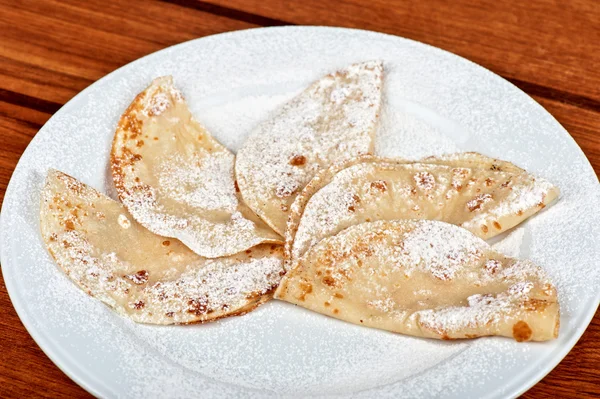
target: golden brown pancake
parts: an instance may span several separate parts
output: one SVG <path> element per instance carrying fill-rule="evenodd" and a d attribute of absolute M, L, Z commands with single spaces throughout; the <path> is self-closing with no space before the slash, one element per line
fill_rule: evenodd
<path fill-rule="evenodd" d="M 120 314 L 142 323 L 165 324 L 205 322 L 228 316 L 242 314 L 269 300 L 283 273 L 281 246 L 262 244 L 235 255 L 214 259 L 200 257 L 176 239 L 155 235 L 136 222 L 122 205 L 62 172 L 50 170 L 42 194 L 40 216 L 40 225 L 42 237 L 49 251 L 68 277 L 87 293 L 107 304 Z"/>
<path fill-rule="evenodd" d="M 234 155 L 211 136 L 209 132 L 193 118 L 181 94 L 173 85 L 171 77 L 163 77 L 154 80 L 148 88 L 138 95 L 122 116 L 115 134 L 111 156 L 112 175 L 120 199 L 135 219 L 150 231 L 163 236 L 177 238 L 199 255 L 212 258 L 234 254 L 261 243 L 282 243 L 282 238 L 274 232 L 242 202 L 234 180 Z"/>
<path fill-rule="evenodd" d="M 458 339 L 494 335 L 512 337 L 518 341 L 543 341 L 557 338 L 560 313 L 556 290 L 542 270 L 531 262 L 507 257 L 497 252 L 482 240 L 463 228 L 443 222 L 424 220 L 382 221 L 353 225 L 336 235 L 323 239 L 298 259 L 297 266 L 285 275 L 274 297 L 326 315 L 357 324 L 414 336 L 442 339 Z"/>
<path fill-rule="evenodd" d="M 302 189 L 321 168 L 325 168 L 335 162 L 371 152 L 381 104 L 381 98 L 383 67 L 381 62 L 372 61 L 352 65 L 322 78 L 286 104 L 272 117 L 255 128 L 236 156 L 236 175 L 244 202 L 280 235 L 284 234 L 291 204 Z"/>
<path fill-rule="evenodd" d="M 536 177 L 509 163 L 473 153 L 464 153 L 412 162 L 385 159 L 369 156 L 360 157 L 346 163 L 334 166 L 318 174 L 297 198 L 293 205 L 286 234 L 286 257 L 292 260 L 301 256 L 311 247 L 324 238 L 331 236 L 350 226 L 360 223 L 379 220 L 410 219 L 440 220 L 464 227 L 479 237 L 486 239 L 493 237 L 517 225 L 544 207 L 558 197 L 559 192 L 557 188 L 542 178 Z"/>

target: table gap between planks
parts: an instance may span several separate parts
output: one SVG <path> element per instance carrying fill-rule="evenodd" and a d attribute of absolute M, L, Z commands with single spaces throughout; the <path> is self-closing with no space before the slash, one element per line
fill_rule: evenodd
<path fill-rule="evenodd" d="M 19 157 L 38 130 L 70 98 L 98 79 L 119 67 L 145 55 L 177 43 L 217 33 L 266 26 L 293 25 L 321 25 L 359 28 L 393 34 L 431 44 L 469 59 L 495 72 L 525 91 L 549 111 L 571 134 L 583 150 L 598 174 L 600 169 L 600 2 L 593 0 L 508 2 L 504 1 L 417 1 L 361 0 L 281 2 L 277 0 L 140 1 L 74 0 L 3 0 L 0 7 L 0 202 Z M 86 397 L 90 396 L 59 370 L 43 353 L 28 334 L 16 315 L 3 282 L 0 286 L 0 325 L 2 361 L 0 365 L 0 397 Z M 525 398 L 600 397 L 600 312 L 595 317 L 578 344 L 552 372 L 525 394 Z"/>

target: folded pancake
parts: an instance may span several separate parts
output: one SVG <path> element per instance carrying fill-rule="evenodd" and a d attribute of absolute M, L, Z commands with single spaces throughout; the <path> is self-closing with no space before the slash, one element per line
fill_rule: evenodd
<path fill-rule="evenodd" d="M 236 255 L 215 259 L 202 258 L 178 241 L 153 234 L 132 219 L 122 205 L 67 175 L 52 169 L 48 174 L 41 198 L 40 226 L 43 239 L 49 251 L 62 269 L 81 289 L 115 309 L 120 314 L 142 323 L 164 324 L 205 322 L 228 316 L 243 314 L 270 299 L 283 274 L 281 245 L 263 244 Z"/>
<path fill-rule="evenodd" d="M 558 337 L 559 307 L 555 288 L 548 280 L 544 272 L 529 261 L 506 257 L 467 230 L 444 222 L 423 220 L 398 220 L 364 223 L 350 227 L 334 236 L 326 238 L 310 249 L 298 261 L 298 266 L 286 274 L 276 292 L 275 297 L 323 314 L 357 324 L 414 336 L 442 339 L 456 339 L 495 335 L 513 337 L 518 341 L 543 341 Z"/>
<path fill-rule="evenodd" d="M 236 158 L 236 176 L 244 202 L 280 235 L 284 234 L 291 204 L 302 189 L 321 168 L 327 167 L 335 162 L 372 152 L 375 131 L 380 111 L 383 68 L 381 62 L 371 61 L 352 65 L 347 68 L 326 76 L 312 85 L 281 108 L 275 116 L 262 123 L 252 131 Z"/>
<path fill-rule="evenodd" d="M 171 77 L 163 77 L 154 80 L 148 88 L 138 95 L 121 117 L 113 142 L 111 157 L 112 176 L 120 199 L 137 221 L 152 232 L 163 236 L 177 238 L 199 255 L 211 258 L 235 254 L 261 243 L 282 243 L 282 239 L 242 203 L 234 181 L 234 155 L 216 140 L 192 116 L 180 92 L 173 86 Z"/>
<path fill-rule="evenodd" d="M 429 156 L 419 161 L 423 163 L 431 163 L 451 166 L 456 167 L 476 168 L 494 171 L 501 171 L 511 173 L 526 173 L 525 170 L 509 162 L 486 156 L 482 154 L 474 152 L 462 152 L 460 153 L 452 153 L 439 156 Z"/>
<path fill-rule="evenodd" d="M 440 220 L 463 227 L 479 237 L 488 239 L 513 227 L 543 208 L 558 196 L 559 190 L 544 179 L 536 177 L 507 162 L 472 153 L 464 153 L 412 162 L 385 159 L 369 156 L 363 156 L 319 173 L 305 188 L 293 204 L 286 234 L 286 258 L 292 261 L 303 255 L 309 248 L 321 240 L 355 224 L 377 220 L 418 219 Z M 287 262 L 286 268 L 293 267 L 292 262 Z"/>

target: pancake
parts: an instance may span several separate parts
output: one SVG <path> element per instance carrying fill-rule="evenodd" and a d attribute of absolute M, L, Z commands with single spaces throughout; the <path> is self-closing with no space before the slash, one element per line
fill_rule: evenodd
<path fill-rule="evenodd" d="M 249 207 L 280 235 L 284 234 L 291 204 L 302 189 L 320 169 L 328 167 L 335 162 L 372 152 L 374 136 L 380 111 L 383 67 L 381 62 L 371 61 L 353 65 L 322 78 L 286 104 L 272 117 L 256 127 L 238 153 L 236 160 L 236 176 L 242 196 Z"/>
<path fill-rule="evenodd" d="M 494 250 L 482 240 L 463 228 L 439 221 L 419 220 L 382 221 L 355 225 L 333 236 L 326 238 L 308 250 L 298 261 L 297 266 L 286 274 L 276 292 L 275 297 L 323 314 L 356 324 L 414 336 L 441 339 L 460 339 L 494 335 L 511 337 L 518 341 L 543 341 L 557 338 L 559 323 L 559 307 L 555 288 L 541 269 L 529 261 L 507 257 Z"/>
<path fill-rule="evenodd" d="M 155 324 L 169 324 L 206 322 L 228 316 L 244 314 L 270 299 L 283 274 L 281 246 L 262 244 L 235 255 L 216 259 L 202 258 L 177 240 L 155 235 L 136 222 L 122 205 L 73 178 L 56 170 L 50 170 L 41 197 L 40 226 L 42 237 L 50 253 L 69 278 L 90 295 L 107 304 L 119 313 L 137 322 Z"/>
<path fill-rule="evenodd" d="M 461 152 L 459 153 L 453 153 L 436 156 L 430 156 L 423 159 L 419 162 L 426 163 L 431 163 L 459 167 L 474 168 L 518 174 L 519 173 L 526 173 L 525 170 L 507 161 L 498 159 L 474 152 Z"/>
<path fill-rule="evenodd" d="M 181 94 L 173 85 L 171 77 L 163 77 L 154 80 L 148 88 L 138 95 L 122 116 L 115 134 L 111 154 L 111 166 L 113 179 L 120 199 L 134 218 L 153 233 L 178 239 L 199 255 L 212 258 L 235 254 L 261 243 L 283 243 L 282 238 L 274 232 L 242 202 L 234 180 L 234 155 L 211 136 L 209 132 L 193 118 Z"/>
<path fill-rule="evenodd" d="M 360 157 L 344 164 L 336 165 L 318 174 L 297 198 L 293 205 L 286 235 L 286 258 L 293 260 L 301 256 L 311 247 L 324 238 L 333 235 L 350 226 L 368 221 L 406 219 L 424 219 L 445 221 L 465 228 L 482 239 L 489 239 L 517 225 L 543 208 L 559 196 L 559 190 L 544 179 L 534 176 L 507 162 L 472 153 L 465 153 L 413 162 L 385 159 L 369 156 Z"/>

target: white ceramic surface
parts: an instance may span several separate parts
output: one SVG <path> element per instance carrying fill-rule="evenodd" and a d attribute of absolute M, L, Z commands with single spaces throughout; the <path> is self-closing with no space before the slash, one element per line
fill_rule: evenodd
<path fill-rule="evenodd" d="M 537 103 L 505 80 L 466 60 L 430 46 L 397 37 L 357 30 L 313 27 L 282 27 L 235 32 L 195 40 L 149 55 L 114 72 L 90 86 L 57 112 L 33 139 L 16 168 L 8 188 L 1 213 L 1 254 L 2 270 L 11 299 L 26 328 L 49 357 L 74 380 L 95 395 L 106 397 L 255 397 L 291 395 L 490 398 L 516 396 L 541 379 L 567 354 L 586 328 L 599 303 L 600 269 L 600 191 L 597 178 L 586 158 L 566 131 Z M 107 165 L 111 140 L 118 117 L 135 95 L 155 77 L 171 73 L 197 117 L 228 147 L 237 151 L 252 126 L 316 78 L 341 66 L 369 59 L 383 59 L 386 68 L 385 105 L 376 149 L 381 155 L 415 157 L 459 150 L 474 150 L 511 161 L 552 181 L 562 189 L 561 200 L 521 226 L 526 230 L 519 252 L 544 267 L 558 286 L 562 309 L 560 339 L 545 343 L 518 343 L 498 337 L 459 342 L 441 342 L 411 338 L 356 326 L 273 301 L 250 314 L 205 325 L 157 327 L 133 324 L 82 292 L 64 276 L 46 252 L 38 232 L 39 193 L 47 168 L 54 167 L 114 196 Z"/>

